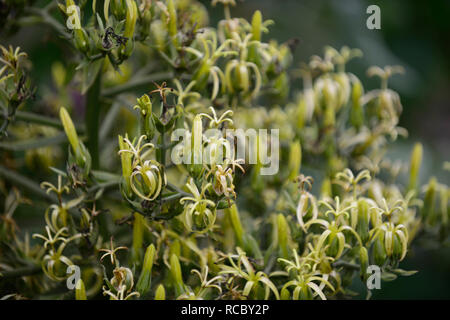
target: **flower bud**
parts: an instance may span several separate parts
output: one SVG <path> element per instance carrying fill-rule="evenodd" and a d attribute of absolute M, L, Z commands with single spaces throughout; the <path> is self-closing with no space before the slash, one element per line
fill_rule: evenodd
<path fill-rule="evenodd" d="M 61 107 L 60 112 L 60 118 L 72 149 L 73 153 L 75 157 L 75 162 L 79 167 L 84 169 L 83 175 L 87 176 L 89 173 L 91 165 L 91 157 L 88 151 L 84 145 L 79 139 L 73 123 L 67 111 L 64 107 Z M 72 162 L 71 158 L 71 154 L 69 154 L 69 162 Z"/>
<path fill-rule="evenodd" d="M 369 265 L 368 251 L 367 250 L 365 247 L 361 247 L 359 251 L 360 267 L 360 276 L 361 280 L 365 282 L 367 278 L 368 274 L 367 273 L 367 269 Z"/>
<path fill-rule="evenodd" d="M 86 294 L 85 287 L 84 283 L 82 279 L 79 279 L 76 284 L 75 295 L 76 300 L 87 300 Z"/>
<path fill-rule="evenodd" d="M 353 85 L 352 92 L 352 102 L 350 114 L 350 121 L 353 126 L 357 129 L 360 129 L 363 124 L 364 119 L 363 110 L 362 106 L 360 102 L 360 99 L 363 93 L 363 88 L 361 82 L 358 80 L 356 80 Z"/>
<path fill-rule="evenodd" d="M 364 244 L 369 238 L 369 204 L 364 199 L 360 199 L 357 204 L 356 208 L 352 210 L 352 227 L 353 227 L 360 237 Z M 354 214 L 358 215 L 354 221 L 353 217 Z"/>
<path fill-rule="evenodd" d="M 127 198 L 130 198 L 132 195 L 132 191 L 130 183 L 131 179 L 132 169 L 132 157 L 133 157 L 132 153 L 128 152 L 121 152 L 120 155 L 121 159 L 122 171 L 123 184 L 122 182 L 122 191 L 124 191 Z M 120 150 L 124 150 L 129 149 L 129 147 L 127 143 L 125 143 L 124 139 L 120 134 L 118 137 Z"/>
<path fill-rule="evenodd" d="M 126 14 L 125 27 L 123 36 L 128 39 L 125 45 L 120 48 L 120 54 L 121 58 L 128 58 L 131 54 L 133 50 L 134 46 L 134 39 L 133 39 L 138 12 L 136 2 L 133 0 L 126 0 Z"/>
<path fill-rule="evenodd" d="M 243 91 L 244 92 L 248 92 L 250 86 L 249 82 L 249 74 L 247 66 L 245 61 L 240 61 L 235 70 L 236 74 L 236 82 L 238 85 L 239 89 Z"/>
<path fill-rule="evenodd" d="M 184 293 L 185 292 L 184 283 L 182 277 L 181 268 L 178 257 L 174 254 L 173 253 L 170 259 L 170 272 L 174 283 L 175 291 L 176 295 L 178 296 Z"/>
<path fill-rule="evenodd" d="M 423 148 L 421 143 L 416 143 L 411 154 L 410 163 L 410 174 L 409 181 L 408 190 L 414 190 L 417 188 L 417 184 L 423 155 Z"/>
<path fill-rule="evenodd" d="M 299 173 L 301 165 L 302 157 L 301 146 L 299 141 L 295 141 L 291 146 L 289 156 L 289 160 L 288 164 L 289 174 L 288 178 L 289 180 L 293 180 Z"/>
<path fill-rule="evenodd" d="M 192 131 L 191 136 L 191 166 L 190 170 L 196 177 L 201 173 L 202 167 L 203 145 L 203 131 L 201 115 L 196 115 L 193 121 Z"/>
<path fill-rule="evenodd" d="M 281 290 L 280 295 L 280 300 L 289 300 L 290 298 L 290 294 L 289 290 L 285 287 L 284 286 Z"/>
<path fill-rule="evenodd" d="M 386 255 L 386 251 L 383 244 L 383 237 L 381 234 L 375 241 L 373 251 L 374 249 L 374 259 L 375 263 L 379 266 L 382 266 L 385 262 L 387 257 Z"/>
<path fill-rule="evenodd" d="M 280 257 L 287 259 L 289 255 L 289 244 L 290 230 L 287 222 L 284 215 L 280 213 L 280 214 L 277 215 L 277 227 L 278 245 L 280 252 Z"/>
<path fill-rule="evenodd" d="M 243 247 L 243 241 L 244 231 L 241 222 L 238 210 L 236 204 L 233 203 L 231 207 L 227 209 L 226 210 L 229 216 L 235 235 L 239 246 Z"/>
<path fill-rule="evenodd" d="M 155 248 L 153 244 L 152 244 L 147 247 L 146 252 L 144 257 L 144 261 L 141 273 L 138 281 L 136 286 L 136 290 L 140 293 L 141 297 L 148 293 L 149 290 L 151 285 L 151 274 L 155 256 Z"/>
<path fill-rule="evenodd" d="M 167 10 L 169 14 L 168 20 L 168 24 L 167 28 L 173 44 L 176 48 L 178 47 L 177 30 L 177 15 L 175 5 L 173 0 L 168 0 L 167 6 Z"/>
<path fill-rule="evenodd" d="M 337 104 L 336 106 L 337 110 L 338 110 L 344 106 L 346 106 L 349 100 L 350 96 L 350 81 L 348 75 L 344 72 L 340 72 L 333 77 L 336 82 L 338 90 L 337 95 Z"/>
<path fill-rule="evenodd" d="M 163 285 L 161 284 L 157 287 L 155 295 L 155 300 L 165 300 L 165 290 Z"/>
<path fill-rule="evenodd" d="M 80 142 L 74 125 L 67 111 L 64 107 L 60 107 L 60 118 L 64 128 L 66 134 L 70 144 L 74 153 L 74 154 L 78 154 L 80 151 Z"/>

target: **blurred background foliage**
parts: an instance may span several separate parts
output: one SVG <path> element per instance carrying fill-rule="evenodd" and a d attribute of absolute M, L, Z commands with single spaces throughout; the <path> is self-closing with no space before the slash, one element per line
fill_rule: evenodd
<path fill-rule="evenodd" d="M 425 147 L 425 156 L 420 175 L 423 179 L 432 175 L 438 176 L 442 182 L 449 184 L 450 173 L 442 169 L 442 163 L 450 159 L 450 43 L 450 0 L 425 1 L 325 0 L 238 0 L 238 6 L 232 9 L 233 15 L 249 19 L 255 10 L 261 10 L 265 19 L 272 19 L 276 22 L 270 29 L 270 37 L 281 42 L 299 39 L 295 52 L 295 67 L 315 54 L 322 54 L 325 44 L 338 48 L 346 44 L 352 48 L 360 48 L 364 53 L 364 59 L 354 59 L 348 68 L 357 74 L 364 74 L 370 65 L 401 65 L 405 67 L 405 75 L 393 77 L 390 83 L 392 88 L 400 93 L 404 110 L 399 124 L 409 130 L 409 138 L 396 141 L 388 154 L 389 158 L 407 161 L 414 142 L 419 140 Z M 382 290 L 374 290 L 374 298 L 388 299 L 429 298 L 450 298 L 450 248 L 427 246 L 418 249 L 416 245 L 402 266 L 406 269 L 421 271 L 412 277 L 402 277 L 393 282 L 382 283 Z M 52 69 L 57 61 L 68 63 L 65 59 L 68 50 L 49 27 L 32 24 L 11 35 L 0 34 L 0 44 L 19 46 L 28 54 L 33 64 L 30 75 L 37 87 L 37 101 L 50 99 L 57 89 L 52 77 Z M 20 223 L 22 231 L 39 231 L 43 218 L 25 204 L 16 212 L 15 217 Z M 381 7 L 381 30 L 370 30 L 366 28 L 366 9 L 371 3 Z M 222 16 L 222 7 L 211 7 L 208 0 L 201 0 L 210 9 L 211 23 L 215 24 Z M 367 91 L 378 85 L 376 80 L 363 77 Z M 301 80 L 297 79 L 291 86 L 292 91 L 301 87 Z M 33 105 L 29 109 L 37 112 L 43 106 Z M 34 172 L 38 176 L 46 177 L 45 172 Z M 47 1 L 36 1 L 44 5 Z M 77 99 L 77 97 L 66 97 L 66 99 Z M 0 20 L 0 30 L 4 22 Z M 355 286 L 362 285 L 355 281 Z"/>

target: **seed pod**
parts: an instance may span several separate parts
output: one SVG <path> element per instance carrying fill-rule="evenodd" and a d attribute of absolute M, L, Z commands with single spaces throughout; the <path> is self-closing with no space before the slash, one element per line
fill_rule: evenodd
<path fill-rule="evenodd" d="M 419 173 L 421 165 L 423 154 L 423 148 L 421 143 L 416 143 L 411 154 L 410 163 L 410 174 L 409 181 L 408 190 L 416 190 L 419 176 Z"/>
<path fill-rule="evenodd" d="M 359 251 L 360 267 L 360 276 L 361 280 L 365 282 L 367 279 L 368 274 L 367 273 L 367 269 L 369 265 L 368 251 L 367 250 L 365 247 L 361 247 Z"/>
<path fill-rule="evenodd" d="M 150 289 L 151 285 L 151 274 L 154 261 L 155 253 L 155 248 L 153 244 L 152 244 L 147 247 L 146 252 L 144 257 L 144 261 L 141 273 L 138 281 L 136 287 L 137 290 L 140 294 L 142 296 L 146 295 Z"/>
<path fill-rule="evenodd" d="M 165 300 L 165 290 L 163 285 L 161 284 L 157 287 L 155 295 L 155 300 Z"/>
<path fill-rule="evenodd" d="M 75 296 L 76 300 L 87 300 L 87 299 L 84 282 L 83 281 L 82 279 L 79 279 L 76 284 Z"/>
<path fill-rule="evenodd" d="M 293 180 L 298 174 L 300 170 L 302 158 L 301 146 L 299 141 L 298 140 L 294 142 L 293 142 L 290 149 L 288 166 L 289 172 L 288 180 Z"/>

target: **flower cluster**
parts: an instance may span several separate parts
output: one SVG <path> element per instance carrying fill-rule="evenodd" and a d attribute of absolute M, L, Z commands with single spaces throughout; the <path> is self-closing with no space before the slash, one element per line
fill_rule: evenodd
<path fill-rule="evenodd" d="M 406 134 L 406 130 L 398 126 L 402 107 L 399 95 L 387 86 L 390 77 L 404 70 L 395 66 L 369 68 L 368 75 L 381 78 L 380 89 L 365 92 L 362 78 L 348 71 L 347 63 L 363 55 L 359 49 L 326 47 L 323 57 L 315 56 L 298 68 L 293 67 L 294 41 L 280 43 L 263 39 L 273 21 L 265 20 L 259 10 L 249 20 L 231 17 L 234 0 L 211 1 L 224 7 L 224 17 L 216 27 L 209 26 L 208 9 L 197 0 L 106 0 L 102 10 L 95 0 L 91 11 L 86 8 L 86 1 L 69 1 L 28 12 L 48 24 L 50 11 L 61 9 L 60 20 L 50 19 L 50 24 L 71 44 L 78 67 L 55 65 L 54 79 L 60 89 L 69 85 L 86 98 L 84 124 L 79 124 L 75 103 L 64 96 L 68 108 L 58 107 L 59 120 L 26 112 L 13 122 L 12 112 L 5 119 L 16 143 L 21 120 L 37 131 L 54 127 L 44 139 L 35 133 L 19 146 L 19 151 L 45 147 L 67 155 L 66 161 L 40 162 L 57 176 L 57 183 L 43 182 L 40 187 L 20 173 L 7 169 L 20 166 L 14 147 L 0 151 L 6 161 L 0 165 L 0 191 L 7 194 L 0 232 L 1 249 L 8 253 L 0 255 L 0 277 L 6 278 L 5 287 L 16 287 L 16 297 L 55 298 L 54 292 L 68 291 L 63 297 L 80 299 L 106 297 L 113 300 L 142 299 L 337 299 L 351 297 L 350 284 L 356 276 L 366 282 L 368 265 L 380 266 L 384 280 L 414 273 L 399 267 L 418 238 L 425 235 L 439 244 L 449 238 L 449 187 L 432 177 L 422 188 L 418 179 L 424 150 L 419 143 L 412 149 L 410 163 L 391 162 L 384 157 L 388 143 Z M 51 201 L 44 214 L 45 227 L 33 236 L 39 243 L 33 247 L 18 237 L 13 212 L 24 200 L 16 190 L 6 192 L 3 179 L 38 195 L 37 201 Z M 21 70 L 21 50 L 3 48 L 0 69 L 0 105 L 16 109 L 30 95 Z M 238 141 L 228 139 L 226 129 L 279 129 L 279 171 L 273 175 L 260 174 L 267 164 L 263 155 L 278 148 L 259 132 L 241 159 L 236 152 Z M 81 272 L 74 291 L 63 287 L 71 275 L 68 268 L 78 266 Z M 302 87 L 293 86 L 292 73 L 302 78 Z M 172 139 L 182 129 L 181 142 Z M 58 146 L 65 142 L 66 153 Z"/>

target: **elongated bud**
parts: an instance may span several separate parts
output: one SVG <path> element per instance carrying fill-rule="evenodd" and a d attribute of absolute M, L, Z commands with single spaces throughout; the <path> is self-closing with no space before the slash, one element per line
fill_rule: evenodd
<path fill-rule="evenodd" d="M 285 287 L 283 287 L 280 293 L 280 300 L 289 300 L 290 298 L 290 294 L 289 290 Z"/>
<path fill-rule="evenodd" d="M 80 151 L 80 144 L 78 136 L 73 123 L 67 111 L 64 107 L 60 107 L 60 118 L 67 136 L 70 144 L 75 155 L 77 155 Z"/>
<path fill-rule="evenodd" d="M 351 124 L 357 129 L 360 129 L 363 124 L 364 119 L 362 106 L 360 102 L 360 99 L 363 93 L 363 88 L 361 82 L 358 80 L 356 80 L 353 85 L 352 92 L 352 103 L 350 117 Z"/>
<path fill-rule="evenodd" d="M 300 170 L 301 166 L 302 157 L 301 146 L 299 141 L 295 141 L 291 146 L 289 156 L 289 164 L 288 162 L 289 175 L 288 180 L 293 180 L 298 174 Z"/>
<path fill-rule="evenodd" d="M 253 15 L 251 24 L 252 26 L 252 39 L 258 41 L 262 40 L 261 39 L 262 29 L 262 15 L 260 11 L 258 9 Z"/>
<path fill-rule="evenodd" d="M 421 143 L 416 143 L 411 154 L 410 165 L 410 176 L 409 181 L 408 190 L 414 190 L 417 188 L 417 184 L 423 155 L 423 147 Z"/>
<path fill-rule="evenodd" d="M 328 178 L 327 178 L 323 180 L 321 187 L 321 196 L 322 198 L 329 197 L 331 198 L 332 196 L 332 187 L 331 180 Z"/>
<path fill-rule="evenodd" d="M 178 47 L 177 32 L 177 15 L 175 6 L 173 0 L 168 0 L 167 7 L 167 9 L 169 14 L 168 27 L 168 31 L 171 38 L 172 42 L 175 47 Z"/>
<path fill-rule="evenodd" d="M 184 283 L 182 277 L 181 268 L 178 257 L 174 254 L 173 253 L 170 259 L 170 270 L 174 284 L 176 295 L 178 296 L 184 293 Z"/>
<path fill-rule="evenodd" d="M 161 284 L 157 287 L 155 295 L 155 300 L 165 300 L 165 290 L 163 285 Z"/>
<path fill-rule="evenodd" d="M 79 279 L 76 284 L 75 296 L 76 300 L 87 300 L 87 299 L 84 282 L 83 281 L 82 279 Z"/>
<path fill-rule="evenodd" d="M 403 257 L 403 247 L 400 238 L 399 239 L 398 235 L 394 234 L 393 237 L 393 257 L 396 261 L 400 261 Z"/>
<path fill-rule="evenodd" d="M 344 72 L 340 72 L 334 76 L 335 80 L 339 86 L 339 89 L 337 95 L 337 107 L 336 105 L 337 110 L 339 110 L 344 106 L 346 106 L 349 100 L 350 96 L 350 89 L 351 91 L 350 81 L 348 75 Z"/>
<path fill-rule="evenodd" d="M 139 262 L 140 258 L 140 251 L 143 245 L 143 235 L 145 222 L 145 218 L 140 214 L 135 212 L 134 216 L 133 229 L 133 246 L 132 257 L 133 263 L 137 264 Z"/>
<path fill-rule="evenodd" d="M 126 37 L 130 40 L 132 40 L 134 33 L 136 22 L 138 15 L 137 8 L 136 4 L 134 0 L 125 0 L 126 2 L 126 17 L 124 33 L 124 37 Z"/>
<path fill-rule="evenodd" d="M 155 248 L 153 244 L 152 244 L 147 247 L 146 252 L 144 257 L 144 261 L 141 273 L 136 286 L 137 291 L 143 296 L 147 294 L 149 292 L 151 285 L 151 274 L 154 261 L 155 253 Z"/>
<path fill-rule="evenodd" d="M 196 176 L 200 174 L 202 167 L 203 145 L 203 129 L 201 115 L 196 115 L 193 121 L 192 131 L 191 138 L 191 169 L 194 175 Z"/>
<path fill-rule="evenodd" d="M 119 21 L 124 19 L 125 17 L 126 19 L 127 9 L 127 5 L 126 1 L 122 0 L 112 0 L 111 6 L 113 10 L 112 10 L 114 15 Z"/>
<path fill-rule="evenodd" d="M 239 246 L 243 246 L 243 241 L 244 231 L 241 222 L 238 210 L 236 204 L 233 203 L 233 204 L 230 208 L 226 209 L 229 215 L 232 226 Z"/>
<path fill-rule="evenodd" d="M 236 78 L 239 89 L 243 91 L 244 92 L 248 92 L 250 85 L 249 75 L 248 68 L 245 61 L 241 61 L 238 65 L 235 70 L 236 74 Z"/>
<path fill-rule="evenodd" d="M 289 248 L 288 250 L 289 242 L 290 230 L 287 222 L 283 214 L 279 213 L 277 217 L 277 225 L 278 243 L 282 258 L 287 259 L 289 255 Z"/>
<path fill-rule="evenodd" d="M 138 15 L 138 11 L 136 3 L 134 0 L 126 0 L 126 16 L 125 27 L 123 36 L 128 39 L 125 45 L 120 48 L 120 54 L 121 58 L 128 58 L 131 54 L 133 50 L 134 46 L 134 39 L 133 39 L 135 28 L 136 22 Z"/>
<path fill-rule="evenodd" d="M 131 187 L 130 182 L 132 171 L 132 157 L 133 157 L 132 153 L 128 152 L 120 152 L 122 171 L 123 182 L 122 186 L 123 186 L 122 190 L 125 191 L 127 198 L 130 198 L 132 195 L 132 191 Z M 125 142 L 123 137 L 119 135 L 118 137 L 119 145 L 120 150 L 128 150 L 129 146 Z"/>
<path fill-rule="evenodd" d="M 369 265 L 369 261 L 368 252 L 366 248 L 365 247 L 361 247 L 359 251 L 360 267 L 360 276 L 361 280 L 365 282 L 367 280 L 368 272 L 367 274 L 367 269 Z"/>
<path fill-rule="evenodd" d="M 358 202 L 356 210 L 357 210 L 357 222 L 355 230 L 357 230 L 356 231 L 364 244 L 369 238 L 369 204 L 364 199 L 360 199 Z"/>

